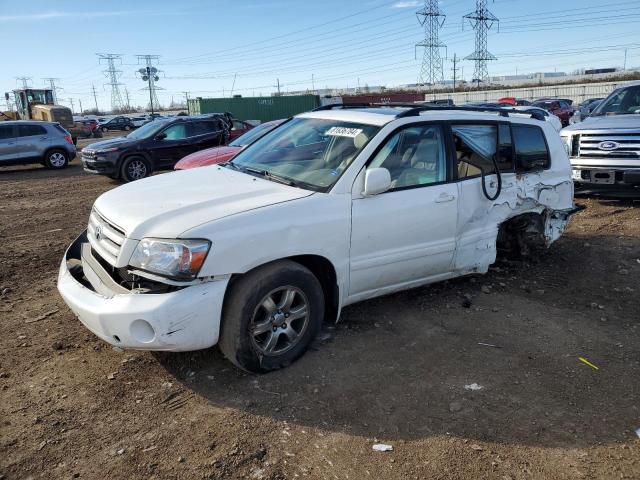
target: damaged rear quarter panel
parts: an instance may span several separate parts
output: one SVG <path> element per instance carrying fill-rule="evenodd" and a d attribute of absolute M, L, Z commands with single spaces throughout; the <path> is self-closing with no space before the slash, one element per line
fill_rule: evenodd
<path fill-rule="evenodd" d="M 522 214 L 533 213 L 542 215 L 545 243 L 547 247 L 561 236 L 569 220 L 568 216 L 561 212 L 573 208 L 573 185 L 569 160 L 557 132 L 551 132 L 549 128 L 543 127 L 547 138 L 551 160 L 550 168 L 536 172 L 519 173 L 507 172 L 502 174 L 503 186 L 502 191 L 496 200 L 490 201 L 484 197 L 480 183 L 483 179 L 477 178 L 460 181 L 458 185 L 460 198 L 458 214 L 458 243 L 454 264 L 456 274 L 485 273 L 496 258 L 496 242 L 500 225 L 510 219 Z M 486 178 L 488 183 L 496 179 L 493 175 Z"/>

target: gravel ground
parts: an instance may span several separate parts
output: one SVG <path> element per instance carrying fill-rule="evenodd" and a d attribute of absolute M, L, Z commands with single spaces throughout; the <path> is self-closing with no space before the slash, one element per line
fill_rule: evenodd
<path fill-rule="evenodd" d="M 640 479 L 640 442 L 633 430 L 640 427 L 640 204 L 579 198 L 588 209 L 577 215 L 564 237 L 534 262 L 498 262 L 486 276 L 459 279 L 376 299 L 346 308 L 338 325 L 328 325 L 303 359 L 285 370 L 262 376 L 245 375 L 226 362 L 216 348 L 187 354 L 158 354 L 115 350 L 86 330 L 63 303 L 55 287 L 58 267 L 65 248 L 86 225 L 92 203 L 99 194 L 118 185 L 105 177 L 84 174 L 77 158 L 68 169 L 56 173 L 37 166 L 0 168 L 0 418 L 0 479 L 59 478 L 330 479 Z M 391 452 L 373 451 L 376 442 L 394 446 Z M 580 362 L 582 356 L 599 369 Z"/>

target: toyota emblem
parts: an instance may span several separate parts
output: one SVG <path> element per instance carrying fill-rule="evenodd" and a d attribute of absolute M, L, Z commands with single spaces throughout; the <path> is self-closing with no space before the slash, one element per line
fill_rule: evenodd
<path fill-rule="evenodd" d="M 620 144 L 616 142 L 612 141 L 604 141 L 598 144 L 598 148 L 601 150 L 609 151 L 618 149 L 620 146 Z"/>
<path fill-rule="evenodd" d="M 95 228 L 94 235 L 96 239 L 96 240 L 100 240 L 102 236 L 102 227 L 101 225 L 97 225 Z"/>

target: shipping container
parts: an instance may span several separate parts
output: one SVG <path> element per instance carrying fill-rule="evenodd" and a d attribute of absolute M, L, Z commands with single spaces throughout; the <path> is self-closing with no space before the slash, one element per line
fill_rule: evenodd
<path fill-rule="evenodd" d="M 298 96 L 245 97 L 223 98 L 197 98 L 189 101 L 190 113 L 197 114 L 230 112 L 237 119 L 247 121 L 258 121 L 263 122 L 287 118 L 297 114 L 312 110 L 320 105 L 319 97 L 315 95 L 302 95 Z"/>
<path fill-rule="evenodd" d="M 381 94 L 353 95 L 354 96 L 342 96 L 342 103 L 345 104 L 370 103 L 412 103 L 418 101 L 424 101 L 424 93 L 383 93 Z"/>

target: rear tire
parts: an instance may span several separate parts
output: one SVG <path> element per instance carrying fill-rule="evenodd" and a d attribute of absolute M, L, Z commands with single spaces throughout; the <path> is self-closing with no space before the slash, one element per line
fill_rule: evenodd
<path fill-rule="evenodd" d="M 151 176 L 152 168 L 150 162 L 143 157 L 137 156 L 133 156 L 125 159 L 121 168 L 121 178 L 126 182 L 130 182 Z"/>
<path fill-rule="evenodd" d="M 62 169 L 67 167 L 69 163 L 69 156 L 64 150 L 60 149 L 53 149 L 46 152 L 45 156 L 44 161 L 45 166 L 50 169 Z"/>
<path fill-rule="evenodd" d="M 108 128 L 105 127 L 101 128 L 101 129 L 103 133 L 107 133 L 108 132 Z"/>
<path fill-rule="evenodd" d="M 231 286 L 223 310 L 219 347 L 226 358 L 243 370 L 255 373 L 264 373 L 286 367 L 303 355 L 321 327 L 324 316 L 324 295 L 320 283 L 311 271 L 296 262 L 285 260 L 266 265 L 246 274 Z"/>
<path fill-rule="evenodd" d="M 131 130 L 131 127 L 129 125 L 125 125 L 124 130 L 127 131 Z"/>

